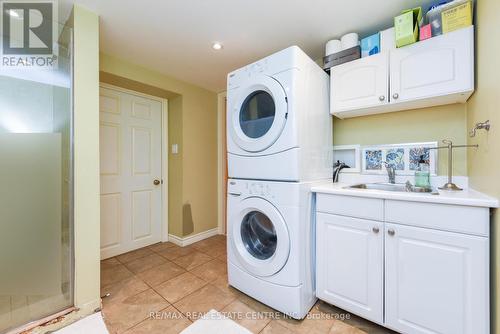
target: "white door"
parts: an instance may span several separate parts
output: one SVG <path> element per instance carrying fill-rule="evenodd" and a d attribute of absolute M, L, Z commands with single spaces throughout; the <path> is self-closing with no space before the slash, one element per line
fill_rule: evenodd
<path fill-rule="evenodd" d="M 152 244 L 160 241 L 162 234 L 161 214 L 162 210 L 162 146 L 161 142 L 162 134 L 162 102 L 106 88 L 100 88 L 100 162 L 101 184 L 101 257 L 106 258 Z"/>
<path fill-rule="evenodd" d="M 390 59 L 391 77 L 391 102 L 396 103 L 469 91 L 474 90 L 474 29 L 472 27 L 459 30 L 402 48 L 391 51 Z"/>
<path fill-rule="evenodd" d="M 316 246 L 316 283 L 316 293 L 318 298 L 346 310 L 378 323 L 383 324 L 383 223 L 379 222 L 329 214 L 317 213 Z"/>
<path fill-rule="evenodd" d="M 489 257 L 489 247 L 487 238 L 391 224 L 386 224 L 386 279 L 385 283 L 386 299 L 386 325 L 400 332 L 411 334 L 415 333 L 464 334 L 489 334 L 489 279 L 488 275 Z"/>
<path fill-rule="evenodd" d="M 231 225 L 230 238 L 235 255 L 240 265 L 253 275 L 265 277 L 273 275 L 280 271 L 287 262 L 290 251 L 290 238 L 287 226 L 282 216 L 276 208 L 270 203 L 264 199 L 256 197 L 251 197 L 241 201 L 234 211 L 236 214 L 230 217 Z"/>
<path fill-rule="evenodd" d="M 356 110 L 365 108 L 386 105 L 389 101 L 388 95 L 389 91 L 389 58 L 388 53 L 384 52 L 379 54 L 357 60 L 353 62 L 349 62 L 332 68 L 330 73 L 331 81 L 331 114 L 352 110 Z"/>
<path fill-rule="evenodd" d="M 288 107 L 287 97 L 283 88 L 277 80 L 268 76 L 262 75 L 257 75 L 247 82 L 228 110 L 227 115 L 228 132 L 236 144 L 242 149 L 248 152 L 259 152 L 265 150 L 275 143 L 281 134 L 287 119 Z"/>

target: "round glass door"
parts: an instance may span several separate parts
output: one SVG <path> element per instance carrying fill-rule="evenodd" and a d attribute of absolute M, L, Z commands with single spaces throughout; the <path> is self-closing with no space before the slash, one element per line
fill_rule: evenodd
<path fill-rule="evenodd" d="M 275 227 L 269 218 L 264 214 L 258 211 L 252 211 L 245 215 L 241 224 L 241 235 L 244 246 L 251 255 L 260 260 L 266 260 L 273 256 L 276 250 L 277 244 L 277 236 Z"/>
<path fill-rule="evenodd" d="M 288 108 L 288 104 L 285 92 L 282 86 L 273 78 L 264 75 L 260 75 L 255 77 L 250 81 L 246 83 L 239 93 L 230 107 L 231 112 L 228 113 L 228 126 L 231 136 L 236 144 L 242 149 L 249 152 L 259 152 L 264 150 L 271 146 L 280 136 L 286 122 Z"/>
<path fill-rule="evenodd" d="M 265 91 L 259 90 L 247 96 L 241 107 L 239 120 L 240 122 L 240 126 L 244 134 L 250 138 L 259 138 L 263 136 L 268 132 L 272 125 L 275 117 L 275 106 L 274 101 L 271 95 Z"/>
<path fill-rule="evenodd" d="M 237 214 L 231 217 L 231 241 L 235 254 L 238 259 L 241 266 L 253 275 L 260 276 L 270 276 L 281 270 L 286 263 L 288 259 L 290 248 L 290 240 L 287 227 L 283 218 L 277 209 L 265 199 L 254 197 L 242 200 L 237 208 Z"/>

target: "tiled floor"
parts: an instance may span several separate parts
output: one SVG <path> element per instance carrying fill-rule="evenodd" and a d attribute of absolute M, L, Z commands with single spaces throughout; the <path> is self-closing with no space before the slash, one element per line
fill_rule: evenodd
<path fill-rule="evenodd" d="M 253 332 L 269 334 L 274 333 L 328 333 L 332 334 L 391 333 L 390 331 L 322 302 L 318 302 L 305 320 L 299 321 L 287 318 L 255 300 L 241 293 L 227 284 L 226 255 L 226 241 L 224 236 L 216 236 L 185 247 L 180 247 L 170 243 L 157 244 L 102 261 L 101 266 L 101 277 L 102 295 L 110 292 L 110 296 L 103 299 L 103 312 L 106 325 L 111 333 L 178 333 L 191 324 L 200 315 L 212 309 L 219 311 Z"/>

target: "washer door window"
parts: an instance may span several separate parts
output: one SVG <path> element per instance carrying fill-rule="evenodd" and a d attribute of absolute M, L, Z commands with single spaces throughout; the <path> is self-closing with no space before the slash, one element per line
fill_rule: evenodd
<path fill-rule="evenodd" d="M 290 248 L 290 243 L 288 231 L 283 218 L 276 208 L 264 199 L 256 198 L 249 198 L 241 202 L 231 230 L 233 246 L 240 263 L 247 271 L 256 276 L 270 276 L 280 271 L 286 263 L 288 259 Z"/>
<path fill-rule="evenodd" d="M 275 227 L 271 221 L 266 215 L 259 211 L 251 211 L 245 215 L 241 224 L 240 232 L 243 243 L 248 252 L 254 257 L 260 260 L 267 260 L 275 254 L 277 245 L 277 236 Z"/>
<path fill-rule="evenodd" d="M 281 85 L 275 79 L 263 75 L 259 75 L 245 85 L 236 101 L 230 114 L 231 123 L 230 129 L 231 135 L 239 147 L 248 152 L 259 152 L 268 148 L 278 139 L 282 132 L 286 121 L 288 106 L 285 92 Z"/>

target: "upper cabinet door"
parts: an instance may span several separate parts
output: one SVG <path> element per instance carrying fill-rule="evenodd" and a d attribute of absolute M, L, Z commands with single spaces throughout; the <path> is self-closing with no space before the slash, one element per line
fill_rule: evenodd
<path fill-rule="evenodd" d="M 442 104 L 456 102 L 465 102 L 474 90 L 474 28 L 471 26 L 405 47 L 394 50 L 390 52 L 391 84 L 390 98 L 392 103 L 396 103 L 443 96 L 452 96 L 456 101 L 438 101 Z"/>
<path fill-rule="evenodd" d="M 321 213 L 317 213 L 316 256 L 317 263 L 316 268 L 316 293 L 319 298 L 325 301 L 380 324 L 383 322 L 383 223 L 379 222 Z"/>
<path fill-rule="evenodd" d="M 454 334 L 489 334 L 489 277 L 488 273 L 489 259 L 489 246 L 487 238 L 420 228 L 391 224 L 386 224 L 385 241 L 385 319 L 387 326 L 402 333 L 415 334 L 445 333 Z"/>
<path fill-rule="evenodd" d="M 387 52 L 375 55 L 337 66 L 331 68 L 331 113 L 336 114 L 351 110 L 355 110 L 379 106 L 387 104 L 389 100 L 388 96 L 389 90 L 389 57 Z"/>

